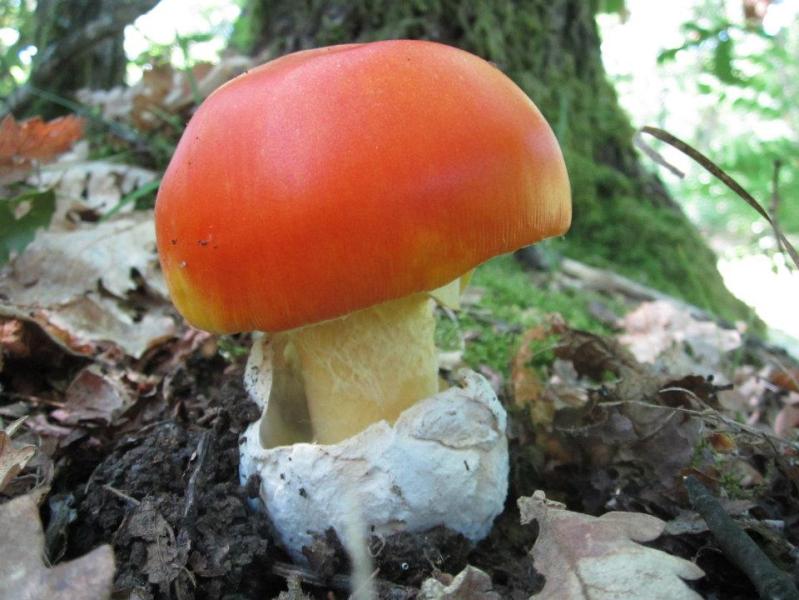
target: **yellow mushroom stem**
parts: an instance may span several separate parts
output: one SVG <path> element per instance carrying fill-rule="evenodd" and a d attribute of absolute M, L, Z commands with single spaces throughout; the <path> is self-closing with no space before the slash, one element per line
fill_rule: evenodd
<path fill-rule="evenodd" d="M 438 367 L 434 336 L 435 324 L 432 299 L 428 293 L 420 293 L 358 311 L 339 318 L 284 333 L 283 356 L 297 370 L 303 383 L 313 437 L 316 442 L 326 444 L 336 443 L 361 431 L 373 423 L 384 419 L 392 424 L 402 412 L 419 400 L 438 392 Z"/>

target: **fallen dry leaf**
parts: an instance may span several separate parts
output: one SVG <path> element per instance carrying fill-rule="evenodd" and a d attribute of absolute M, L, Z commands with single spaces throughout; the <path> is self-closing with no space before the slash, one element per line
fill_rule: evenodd
<path fill-rule="evenodd" d="M 138 129 L 148 131 L 169 126 L 170 116 L 179 115 L 195 104 L 197 99 L 203 99 L 219 86 L 257 64 L 257 59 L 239 55 L 224 56 L 215 64 L 199 63 L 192 68 L 191 75 L 168 64 L 158 65 L 145 71 L 141 80 L 132 87 L 116 87 L 109 90 L 81 90 L 75 95 L 82 103 L 99 109 L 105 120 L 129 121 Z"/>
<path fill-rule="evenodd" d="M 6 355 L 17 358 L 24 358 L 30 356 L 31 352 L 28 341 L 26 339 L 24 322 L 19 319 L 0 319 L 0 349 L 2 349 L 2 355 Z"/>
<path fill-rule="evenodd" d="M 114 558 L 110 545 L 100 546 L 86 556 L 48 568 L 44 565 L 42 558 L 44 551 L 44 535 L 36 502 L 29 494 L 14 499 L 0 506 L 0 598 L 10 599 L 85 600 L 104 600 L 110 597 L 114 573 Z"/>
<path fill-rule="evenodd" d="M 741 334 L 735 329 L 723 329 L 713 322 L 696 318 L 688 311 L 680 308 L 668 301 L 645 302 L 625 316 L 622 322 L 624 332 L 618 339 L 628 347 L 639 362 L 658 363 L 668 372 L 678 375 L 684 373 L 711 372 L 717 375 L 722 374 L 722 360 L 725 354 L 739 347 L 742 342 Z"/>
<path fill-rule="evenodd" d="M 303 592 L 299 576 L 293 575 L 287 578 L 287 590 L 282 592 L 273 600 L 314 600 Z"/>
<path fill-rule="evenodd" d="M 163 116 L 177 114 L 180 110 L 193 102 L 194 98 L 191 87 L 190 78 L 194 80 L 195 85 L 206 77 L 213 67 L 208 63 L 196 63 L 191 70 L 191 75 L 168 64 L 161 64 L 144 71 L 140 86 L 132 101 L 132 112 L 130 117 L 136 128 L 145 131 L 149 131 L 162 126 L 169 121 Z"/>
<path fill-rule="evenodd" d="M 545 402 L 543 396 L 544 386 L 534 367 L 530 364 L 534 356 L 533 342 L 541 342 L 553 334 L 552 328 L 548 325 L 540 325 L 523 333 L 519 344 L 519 348 L 511 362 L 511 383 L 513 399 L 516 406 L 521 408 L 529 407 L 531 419 L 534 425 L 545 425 L 551 423 L 554 413 L 554 408 L 551 403 Z"/>
<path fill-rule="evenodd" d="M 38 189 L 52 189 L 55 194 L 55 209 L 49 229 L 74 229 L 74 222 L 85 216 L 84 220 L 94 221 L 99 216 L 108 215 L 112 210 L 122 213 L 134 211 L 135 203 L 131 202 L 121 205 L 122 199 L 136 191 L 146 188 L 153 188 L 157 183 L 157 172 L 129 164 L 89 159 L 89 144 L 80 141 L 70 152 L 64 154 L 55 162 L 40 169 L 30 175 L 25 182 Z"/>
<path fill-rule="evenodd" d="M 104 373 L 97 365 L 90 365 L 79 372 L 67 388 L 64 405 L 51 413 L 51 417 L 64 424 L 72 425 L 88 422 L 98 422 L 104 425 L 117 425 L 121 416 L 134 404 L 136 399 L 131 391 L 122 380 L 121 375 Z"/>
<path fill-rule="evenodd" d="M 4 430 L 0 430 L 0 492 L 2 492 L 8 484 L 21 471 L 34 455 L 36 451 L 36 447 L 28 444 L 17 447 L 12 443 L 11 438 L 12 433 L 25 418 L 21 418 Z"/>
<path fill-rule="evenodd" d="M 775 420 L 774 427 L 775 434 L 778 436 L 788 438 L 790 435 L 793 429 L 799 427 L 799 406 L 788 404 L 780 410 Z"/>
<path fill-rule="evenodd" d="M 483 571 L 468 564 L 457 576 L 453 577 L 445 574 L 427 579 L 423 582 L 417 600 L 501 600 L 501 596 L 493 590 L 491 577 Z"/>
<path fill-rule="evenodd" d="M 541 532 L 531 552 L 535 568 L 546 577 L 545 587 L 535 598 L 559 600 L 609 600 L 613 599 L 682 600 L 697 600 L 702 598 L 687 586 L 684 581 L 704 577 L 703 571 L 693 563 L 636 543 L 654 540 L 662 533 L 666 524 L 655 517 L 641 513 L 611 512 L 595 517 L 566 510 L 564 505 L 547 500 L 543 492 L 539 491 L 531 496 L 518 499 L 522 525 L 537 520 Z"/>
<path fill-rule="evenodd" d="M 84 123 L 83 119 L 73 115 L 62 117 L 46 122 L 39 116 L 18 123 L 11 115 L 7 115 L 0 123 L 0 182 L 9 183 L 24 177 L 33 167 L 33 161 L 48 161 L 71 147 L 73 143 L 82 137 Z"/>
<path fill-rule="evenodd" d="M 770 382 L 787 391 L 792 392 L 799 393 L 799 369 L 792 369 L 783 367 L 774 369 L 770 374 L 768 378 Z"/>
<path fill-rule="evenodd" d="M 72 352 L 92 354 L 94 344 L 111 342 L 133 357 L 140 357 L 146 350 L 174 334 L 176 325 L 171 317 L 165 285 L 158 269 L 152 213 L 138 211 L 131 215 L 67 232 L 40 232 L 35 241 L 6 268 L 0 281 L 0 292 L 4 299 L 0 314 L 15 317 L 26 315 L 38 323 L 54 339 L 59 340 Z M 137 307 L 130 297 L 135 294 L 142 305 Z"/>

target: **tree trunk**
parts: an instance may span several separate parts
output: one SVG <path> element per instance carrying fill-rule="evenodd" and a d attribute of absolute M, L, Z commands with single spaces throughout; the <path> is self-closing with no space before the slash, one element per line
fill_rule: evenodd
<path fill-rule="evenodd" d="M 248 0 L 234 33 L 233 43 L 249 53 L 263 53 L 269 57 L 316 46 L 394 38 L 431 39 L 463 48 L 495 63 L 526 91 L 547 117 L 564 149 L 573 189 L 575 222 L 565 242 L 556 242 L 565 253 L 600 267 L 610 266 L 634 279 L 676 295 L 727 318 L 749 318 L 749 310 L 726 290 L 716 266 L 716 257 L 682 213 L 658 179 L 642 169 L 632 143 L 633 131 L 627 116 L 620 109 L 614 89 L 607 80 L 601 60 L 599 36 L 595 20 L 598 3 L 594 0 L 501 0 L 487 1 L 451 0 L 417 0 L 409 3 L 389 0 Z"/>
<path fill-rule="evenodd" d="M 75 91 L 82 88 L 107 89 L 124 83 L 127 61 L 124 49 L 124 27 L 155 6 L 159 0 L 77 0 L 66 2 L 62 0 L 38 0 L 34 14 L 34 41 L 37 51 L 28 82 L 12 94 L 8 101 L 8 109 L 16 113 L 40 114 L 50 117 L 69 111 L 68 103 Z"/>

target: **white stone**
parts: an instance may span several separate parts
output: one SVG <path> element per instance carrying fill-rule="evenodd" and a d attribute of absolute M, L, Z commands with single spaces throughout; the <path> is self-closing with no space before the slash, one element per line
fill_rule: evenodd
<path fill-rule="evenodd" d="M 384 421 L 375 423 L 359 434 L 333 445 L 302 443 L 266 449 L 261 446 L 259 433 L 260 421 L 252 424 L 243 434 L 240 451 L 240 476 L 243 484 L 255 473 L 261 477 L 260 495 L 283 545 L 296 561 L 303 562 L 302 547 L 331 526 L 343 540 L 353 513 L 361 516 L 368 531 L 376 535 L 386 535 L 400 531 L 416 532 L 443 525 L 476 542 L 487 535 L 495 518 L 503 509 L 508 484 L 508 456 L 505 412 L 488 382 L 475 372 L 463 370 L 459 373 L 460 385 L 421 401 L 404 411 L 393 427 Z M 253 377 L 248 382 L 250 391 L 258 390 L 260 405 L 267 396 L 263 378 Z"/>

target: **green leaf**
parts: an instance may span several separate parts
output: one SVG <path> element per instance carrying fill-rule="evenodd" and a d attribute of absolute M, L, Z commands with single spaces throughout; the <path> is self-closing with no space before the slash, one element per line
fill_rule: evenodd
<path fill-rule="evenodd" d="M 147 183 L 134 190 L 125 196 L 121 198 L 119 202 L 103 216 L 102 220 L 106 221 L 120 211 L 124 207 L 132 202 L 136 202 L 151 193 L 157 190 L 162 180 L 158 179 Z"/>
<path fill-rule="evenodd" d="M 599 4 L 598 13 L 612 13 L 623 14 L 626 10 L 626 0 L 601 0 Z"/>
<path fill-rule="evenodd" d="M 732 39 L 728 36 L 720 36 L 713 57 L 712 70 L 714 74 L 721 82 L 729 84 L 740 83 L 740 79 L 736 74 L 733 67 L 734 46 Z"/>
<path fill-rule="evenodd" d="M 36 191 L 30 191 L 9 199 L 0 200 L 0 264 L 7 262 L 13 252 L 20 253 L 32 242 L 37 231 L 49 225 L 55 210 L 55 192 L 51 189 L 42 192 Z"/>
<path fill-rule="evenodd" d="M 667 49 L 659 53 L 657 57 L 657 64 L 660 65 L 675 59 L 677 55 L 681 50 L 685 49 L 685 46 L 677 48 Z"/>
<path fill-rule="evenodd" d="M 708 94 L 713 93 L 714 90 L 712 86 L 711 86 L 706 83 L 698 82 L 697 85 L 697 89 L 700 94 Z"/>

